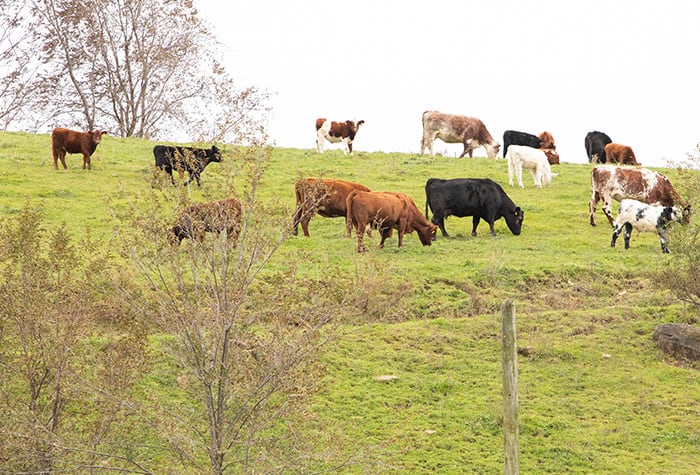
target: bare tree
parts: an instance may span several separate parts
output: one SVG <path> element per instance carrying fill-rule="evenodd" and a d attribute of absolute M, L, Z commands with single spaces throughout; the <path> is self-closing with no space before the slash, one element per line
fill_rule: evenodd
<path fill-rule="evenodd" d="M 50 122 L 48 126 L 67 125 L 92 129 L 98 126 L 122 137 L 166 137 L 178 140 L 194 139 L 239 141 L 235 126 L 248 116 L 267 112 L 267 95 L 252 87 L 239 90 L 228 73 L 216 59 L 218 45 L 198 16 L 197 11 L 190 0 L 96 0 L 88 5 L 77 0 L 32 0 L 26 11 L 30 13 L 20 27 L 33 33 L 27 41 L 33 50 L 39 52 L 38 61 L 40 66 L 32 81 L 32 107 L 23 102 L 25 116 L 30 115 L 34 124 Z M 188 137 L 174 134 L 180 130 L 188 130 Z"/>

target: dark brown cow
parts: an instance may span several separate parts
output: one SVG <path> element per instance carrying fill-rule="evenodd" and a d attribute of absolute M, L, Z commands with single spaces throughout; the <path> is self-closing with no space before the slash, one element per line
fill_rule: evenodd
<path fill-rule="evenodd" d="M 197 204 L 190 206 L 180 213 L 171 230 L 171 240 L 179 245 L 183 239 L 187 238 L 191 240 L 196 239 L 202 243 L 205 232 L 215 232 L 219 234 L 225 230 L 227 234 L 227 239 L 234 242 L 238 239 L 241 227 L 241 205 L 238 199 L 231 198 L 217 201 Z"/>
<path fill-rule="evenodd" d="M 99 130 L 83 132 L 62 128 L 56 128 L 51 132 L 54 169 L 58 170 L 58 160 L 60 159 L 63 168 L 67 169 L 65 158 L 66 153 L 81 153 L 83 156 L 83 168 L 91 169 L 91 156 L 96 149 L 97 145 L 101 142 L 102 138 L 108 132 Z"/>
<path fill-rule="evenodd" d="M 345 154 L 352 154 L 352 143 L 361 125 L 364 125 L 364 120 L 356 121 L 348 120 L 344 122 L 340 122 L 330 121 L 324 118 L 317 118 L 316 123 L 317 139 L 316 144 L 318 153 L 323 153 L 324 140 L 334 143 L 343 142 L 343 145 Z"/>
<path fill-rule="evenodd" d="M 433 155 L 433 144 L 436 137 L 447 143 L 461 143 L 465 146 L 460 158 L 464 157 L 467 153 L 471 159 L 473 150 L 480 147 L 484 147 L 489 158 L 495 158 L 500 148 L 500 144 L 494 140 L 480 119 L 458 115 L 447 114 L 435 111 L 425 111 L 422 116 L 423 130 L 423 136 L 421 142 L 421 156 L 427 148 Z"/>
<path fill-rule="evenodd" d="M 593 168 L 591 174 L 591 183 L 592 195 L 589 203 L 590 221 L 591 226 L 596 226 L 594 215 L 598 202 L 602 200 L 603 204 L 603 211 L 612 226 L 614 222 L 612 214 L 612 199 L 619 201 L 626 198 L 633 199 L 649 204 L 655 204 L 670 207 L 677 203 L 686 206 L 667 177 L 657 172 L 643 168 L 621 167 L 610 165 L 601 165 Z"/>
<path fill-rule="evenodd" d="M 398 246 L 402 248 L 404 234 L 416 231 L 422 244 L 426 246 L 430 246 L 437 227 L 426 219 L 409 196 L 403 193 L 385 192 L 367 192 L 355 190 L 348 195 L 346 204 L 347 210 L 347 217 L 346 224 L 349 232 L 354 225 L 358 238 L 358 252 L 365 252 L 363 238 L 364 232 L 372 228 L 378 229 L 382 237 L 379 247 L 383 248 L 386 238 L 390 237 L 394 228 L 398 230 Z"/>
<path fill-rule="evenodd" d="M 625 165 L 640 165 L 637 161 L 634 153 L 631 147 L 615 143 L 610 143 L 605 146 L 605 155 L 607 163 L 617 163 Z"/>
<path fill-rule="evenodd" d="M 309 237 L 308 223 L 315 213 L 327 218 L 340 217 L 346 217 L 346 198 L 352 190 L 371 191 L 367 186 L 358 183 L 341 180 L 307 178 L 298 180 L 295 184 L 296 210 L 293 219 L 293 234 L 298 235 L 298 225 L 301 224 L 303 235 Z"/>

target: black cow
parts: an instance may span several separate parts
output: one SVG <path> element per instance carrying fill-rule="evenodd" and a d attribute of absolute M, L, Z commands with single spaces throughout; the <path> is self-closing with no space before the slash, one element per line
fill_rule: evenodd
<path fill-rule="evenodd" d="M 489 179 L 472 179 L 462 178 L 446 180 L 435 178 L 430 178 L 425 185 L 426 199 L 425 217 L 428 218 L 428 206 L 433 214 L 432 222 L 440 227 L 444 237 L 448 236 L 444 226 L 444 218 L 453 215 L 459 217 L 473 216 L 472 236 L 476 236 L 476 230 L 481 218 L 489 223 L 491 236 L 495 236 L 494 222 L 502 217 L 505 218 L 508 227 L 514 235 L 519 235 L 524 217 L 524 212 L 512 202 L 500 185 Z"/>
<path fill-rule="evenodd" d="M 190 147 L 174 146 L 156 145 L 153 150 L 155 161 L 155 165 L 170 175 L 173 186 L 175 182 L 172 174 L 173 170 L 178 171 L 181 178 L 185 170 L 189 173 L 189 178 L 183 185 L 188 185 L 194 178 L 199 186 L 201 186 L 200 175 L 209 163 L 214 162 L 221 162 L 222 158 L 221 152 L 216 146 L 212 146 L 211 149 L 205 149 Z"/>
<path fill-rule="evenodd" d="M 606 163 L 606 159 L 605 146 L 612 142 L 611 138 L 605 133 L 597 131 L 592 131 L 587 134 L 585 138 L 585 146 L 587 155 L 590 163 Z"/>

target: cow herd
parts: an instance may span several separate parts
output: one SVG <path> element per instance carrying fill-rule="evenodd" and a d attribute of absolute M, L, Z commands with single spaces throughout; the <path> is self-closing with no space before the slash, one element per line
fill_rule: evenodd
<path fill-rule="evenodd" d="M 415 231 L 424 246 L 430 246 L 438 228 L 446 238 L 444 219 L 449 216 L 472 217 L 472 236 L 482 219 L 488 223 L 491 235 L 495 237 L 494 222 L 503 217 L 513 235 L 520 235 L 525 212 L 514 204 L 499 184 L 487 178 L 428 179 L 425 185 L 425 214 L 421 213 L 414 201 L 405 193 L 372 191 L 362 184 L 342 180 L 305 178 L 295 182 L 296 209 L 293 218 L 293 234 L 297 235 L 299 224 L 305 236 L 309 236 L 309 222 L 314 213 L 326 217 L 345 217 L 348 238 L 354 228 L 358 239 L 357 252 L 365 252 L 363 236 L 376 228 L 381 236 L 380 249 L 396 228 L 399 247 L 403 246 L 404 235 Z M 596 165 L 591 172 L 590 224 L 596 226 L 594 214 L 599 201 L 603 203 L 603 211 L 613 228 L 611 247 L 623 231 L 627 249 L 632 229 L 657 233 L 664 253 L 668 252 L 667 228 L 670 222 L 688 223 L 691 207 L 684 202 L 664 175 L 639 167 Z M 553 136 L 545 131 L 537 136 L 507 129 L 503 137 L 503 154 L 508 164 L 509 185 L 514 186 L 513 177 L 523 188 L 522 169 L 530 170 L 536 187 L 549 186 L 552 180 L 551 165 L 560 163 Z M 495 158 L 501 148 L 478 118 L 427 111 L 422 114 L 423 131 L 420 153 L 433 152 L 433 142 L 438 138 L 447 143 L 461 143 L 464 148 L 460 157 L 471 156 L 474 149 L 484 147 L 489 158 Z M 229 239 L 236 240 L 240 229 L 241 205 L 237 199 L 229 199 L 193 205 L 179 215 L 171 229 L 170 240 L 179 244 L 184 238 L 202 240 L 205 232 L 226 233 Z M 201 186 L 201 174 L 208 164 L 222 161 L 221 151 L 215 146 L 205 149 L 192 147 L 157 145 L 153 149 L 156 168 L 168 174 L 174 186 L 173 170 L 178 171 L 182 180 L 185 170 L 189 175 L 185 185 L 194 180 Z M 100 130 L 81 132 L 56 127 L 51 135 L 54 168 L 58 169 L 58 159 L 66 169 L 65 153 L 82 153 L 84 168 L 91 169 L 90 158 L 106 132 Z M 589 162 L 639 165 L 630 147 L 614 143 L 605 133 L 594 131 L 586 135 L 584 143 Z M 335 143 L 342 142 L 345 154 L 352 154 L 352 143 L 364 120 L 339 122 L 321 118 L 316 121 L 316 150 L 322 154 L 324 141 Z M 622 201 L 617 220 L 612 215 L 612 200 Z M 433 213 L 430 222 L 428 210 Z"/>

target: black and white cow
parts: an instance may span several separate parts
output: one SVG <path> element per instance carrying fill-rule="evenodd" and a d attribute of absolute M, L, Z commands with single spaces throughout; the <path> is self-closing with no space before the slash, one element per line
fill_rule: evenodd
<path fill-rule="evenodd" d="M 323 153 L 324 140 L 328 140 L 331 143 L 343 142 L 344 154 L 352 154 L 352 144 L 358 131 L 360 126 L 364 124 L 364 120 L 356 121 L 349 120 L 342 122 L 330 121 L 324 118 L 318 118 L 316 121 L 317 138 L 316 143 L 318 153 Z"/>
<path fill-rule="evenodd" d="M 663 253 L 669 253 L 668 245 L 667 227 L 671 222 L 688 223 L 691 207 L 651 205 L 632 199 L 623 199 L 620 203 L 619 213 L 613 225 L 613 231 L 611 244 L 613 248 L 619 235 L 624 230 L 625 249 L 629 249 L 629 242 L 633 228 L 640 232 L 654 232 L 658 235 Z"/>
<path fill-rule="evenodd" d="M 433 214 L 432 223 L 438 225 L 443 235 L 448 236 L 444 226 L 444 219 L 452 215 L 459 217 L 473 216 L 472 236 L 476 236 L 476 230 L 481 218 L 489 224 L 491 235 L 495 237 L 494 222 L 503 216 L 510 231 L 515 235 L 519 235 L 524 217 L 524 212 L 512 202 L 500 185 L 489 179 L 468 178 L 446 179 L 430 178 L 425 184 L 426 200 L 425 215 L 428 219 L 428 206 Z"/>
<path fill-rule="evenodd" d="M 163 170 L 171 177 L 171 181 L 174 186 L 175 182 L 172 173 L 174 169 L 179 172 L 181 179 L 185 170 L 189 173 L 189 178 L 183 185 L 188 185 L 194 178 L 200 187 L 201 183 L 200 175 L 210 162 L 222 162 L 222 156 L 220 151 L 216 146 L 212 146 L 211 149 L 177 146 L 156 145 L 153 150 L 155 161 L 155 166 Z"/>

